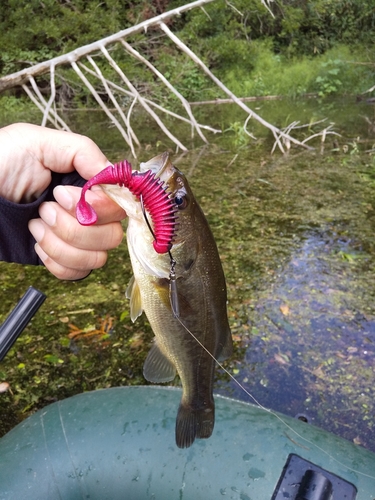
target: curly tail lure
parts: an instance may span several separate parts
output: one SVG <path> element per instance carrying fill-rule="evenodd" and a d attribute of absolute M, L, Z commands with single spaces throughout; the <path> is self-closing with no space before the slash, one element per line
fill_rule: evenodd
<path fill-rule="evenodd" d="M 176 263 L 171 254 L 172 243 L 176 228 L 176 217 L 177 207 L 166 191 L 166 187 L 163 182 L 156 178 L 154 173 L 150 170 L 142 173 L 138 172 L 133 172 L 131 164 L 127 160 L 106 168 L 86 182 L 82 190 L 80 199 L 76 207 L 76 215 L 79 223 L 86 226 L 93 225 L 97 220 L 97 215 L 94 209 L 85 199 L 86 192 L 93 186 L 99 184 L 116 184 L 126 187 L 136 196 L 140 198 L 141 206 L 145 220 L 154 238 L 153 245 L 156 252 L 160 254 L 168 253 L 170 258 L 170 272 L 169 276 L 170 286 L 170 300 L 174 317 L 179 317 L 179 309 L 175 269 Z M 147 219 L 146 210 L 150 213 L 153 224 L 153 229 Z"/>
<path fill-rule="evenodd" d="M 126 187 L 136 196 L 142 198 L 142 203 L 149 213 L 153 222 L 153 232 L 154 237 L 153 246 L 156 252 L 160 254 L 169 252 L 171 248 L 176 226 L 176 206 L 166 191 L 166 187 L 163 182 L 156 178 L 154 173 L 149 170 L 142 173 L 135 171 L 133 173 L 131 164 L 125 160 L 112 166 L 109 166 L 87 181 L 82 190 L 81 197 L 76 207 L 76 213 L 77 219 L 81 224 L 86 226 L 94 224 L 97 220 L 97 214 L 91 205 L 86 201 L 85 196 L 86 192 L 93 186 L 99 184 L 116 184 Z"/>

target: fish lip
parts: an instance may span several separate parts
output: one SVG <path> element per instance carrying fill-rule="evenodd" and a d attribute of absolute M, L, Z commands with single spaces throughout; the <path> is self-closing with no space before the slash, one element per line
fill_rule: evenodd
<path fill-rule="evenodd" d="M 155 157 L 154 157 L 146 162 L 140 162 L 140 172 L 144 172 L 150 169 L 155 175 L 155 177 L 161 178 L 166 169 L 169 164 L 169 153 L 167 151 Z"/>

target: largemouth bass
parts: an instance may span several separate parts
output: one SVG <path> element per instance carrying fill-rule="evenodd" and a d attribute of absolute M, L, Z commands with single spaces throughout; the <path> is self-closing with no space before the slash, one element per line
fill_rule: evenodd
<path fill-rule="evenodd" d="M 165 184 L 177 207 L 177 224 L 171 254 L 176 263 L 174 270 L 176 275 L 178 314 L 172 309 L 170 294 L 170 255 L 156 253 L 152 244 L 153 236 L 147 224 L 139 201 L 128 190 L 118 186 L 102 185 L 104 191 L 126 211 L 128 216 L 127 241 L 134 274 L 127 291 L 127 296 L 130 300 L 131 320 L 135 320 L 144 311 L 155 335 L 156 339 L 147 357 L 143 371 L 145 378 L 152 383 L 163 383 L 173 380 L 177 372 L 181 380 L 183 391 L 176 422 L 176 445 L 181 448 L 189 447 L 196 438 L 207 438 L 211 436 L 214 426 L 214 410 L 213 387 L 215 362 L 212 356 L 221 362 L 232 354 L 232 340 L 226 312 L 227 295 L 224 275 L 215 241 L 207 221 L 189 186 L 186 177 L 172 165 L 167 152 L 141 165 L 141 172 L 151 169 Z"/>

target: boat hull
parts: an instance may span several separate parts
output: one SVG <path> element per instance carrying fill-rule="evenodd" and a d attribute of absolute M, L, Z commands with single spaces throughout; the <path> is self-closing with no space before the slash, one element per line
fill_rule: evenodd
<path fill-rule="evenodd" d="M 250 404 L 215 395 L 216 421 L 212 438 L 197 441 L 188 449 L 178 449 L 174 440 L 175 417 L 181 395 L 180 389 L 152 386 L 114 388 L 85 393 L 52 404 L 36 413 L 17 426 L 0 440 L 0 499 L 55 500 L 96 499 L 100 500 L 149 499 L 205 499 L 267 500 L 276 497 L 274 493 L 289 454 L 296 454 L 353 484 L 357 490 L 356 500 L 373 500 L 375 491 L 375 454 L 334 435 L 290 417 L 281 416 L 285 424 L 273 415 Z"/>

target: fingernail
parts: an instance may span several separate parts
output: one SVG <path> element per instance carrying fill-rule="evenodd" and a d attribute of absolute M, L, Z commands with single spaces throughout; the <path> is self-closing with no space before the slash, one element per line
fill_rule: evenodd
<path fill-rule="evenodd" d="M 39 213 L 40 217 L 50 226 L 54 226 L 56 223 L 57 214 L 53 204 L 46 202 L 48 203 L 44 203 L 40 206 Z"/>
<path fill-rule="evenodd" d="M 56 200 L 63 208 L 67 210 L 71 210 L 73 208 L 74 202 L 74 201 L 71 195 L 68 190 L 65 186 L 59 185 L 54 190 L 54 196 Z"/>
<path fill-rule="evenodd" d="M 43 263 L 48 257 L 48 256 L 42 249 L 37 242 L 34 247 L 35 251 Z"/>
<path fill-rule="evenodd" d="M 43 237 L 45 232 L 45 228 L 43 223 L 38 219 L 34 219 L 29 222 L 29 229 L 31 233 L 37 242 L 39 242 Z"/>

